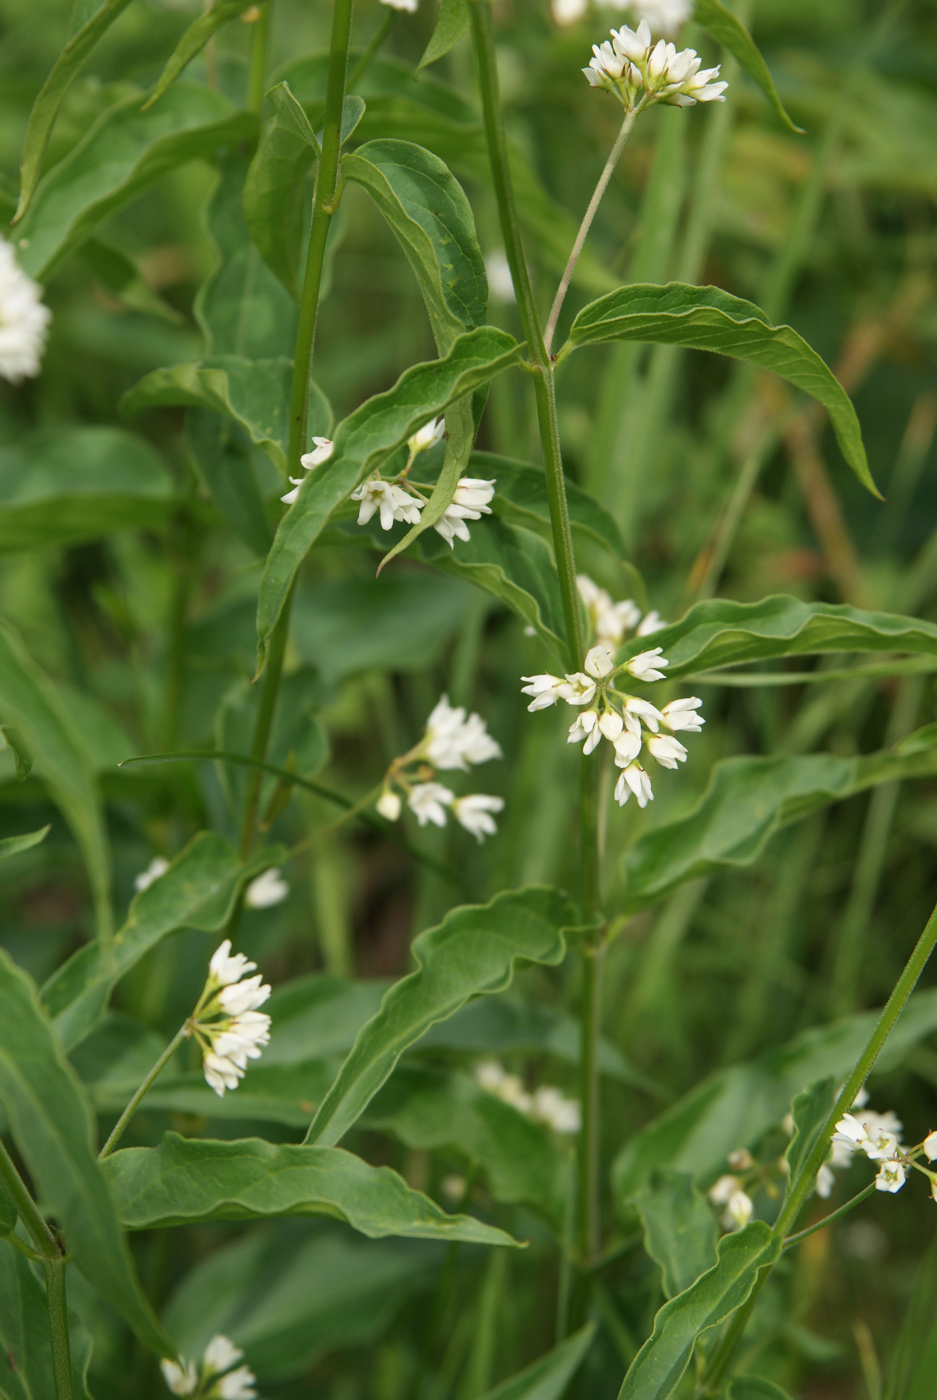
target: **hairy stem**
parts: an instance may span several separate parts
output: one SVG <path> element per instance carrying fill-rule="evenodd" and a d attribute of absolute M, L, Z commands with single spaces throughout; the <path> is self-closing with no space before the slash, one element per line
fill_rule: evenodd
<path fill-rule="evenodd" d="M 113 1152 L 141 1102 L 160 1073 L 172 1057 L 184 1038 L 186 1038 L 188 1023 L 185 1022 L 151 1068 L 125 1108 L 99 1154 L 99 1160 L 103 1160 Z"/>
<path fill-rule="evenodd" d="M 73 1393 L 65 1275 L 65 1260 L 54 1235 L 40 1212 L 2 1142 L 0 1142 L 0 1177 L 15 1205 L 19 1216 L 29 1234 L 45 1274 L 53 1372 L 56 1400 L 72 1400 Z"/>
<path fill-rule="evenodd" d="M 310 379 L 326 245 L 339 189 L 342 114 L 345 92 L 353 0 L 335 0 L 321 153 L 317 175 L 295 350 L 290 407 L 288 459 L 290 475 L 301 475 L 300 459 L 307 444 Z M 251 758 L 261 762 L 266 755 L 275 712 L 287 642 L 293 593 L 291 589 L 271 635 L 252 740 Z M 241 835 L 241 857 L 249 855 L 255 839 L 262 774 L 256 769 L 248 781 Z"/>
<path fill-rule="evenodd" d="M 621 128 L 598 181 L 580 226 L 551 308 L 544 333 L 544 341 L 547 352 L 550 352 L 559 316 L 576 267 L 594 218 L 641 108 L 640 106 L 627 111 Z"/>

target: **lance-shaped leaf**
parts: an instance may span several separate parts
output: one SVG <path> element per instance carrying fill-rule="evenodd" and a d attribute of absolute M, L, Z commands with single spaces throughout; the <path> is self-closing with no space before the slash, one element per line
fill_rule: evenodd
<path fill-rule="evenodd" d="M 199 53 L 218 30 L 244 13 L 255 0 L 215 0 L 214 4 L 187 28 L 165 66 L 154 90 L 140 110 L 146 111 L 156 103 L 176 80 L 191 60 Z M 267 0 L 259 0 L 260 5 Z"/>
<path fill-rule="evenodd" d="M 272 528 L 269 522 L 254 467 L 253 456 L 246 435 L 227 419 L 211 411 L 192 409 L 186 415 L 186 440 L 195 466 L 223 519 L 257 557 L 264 559 L 272 541 Z"/>
<path fill-rule="evenodd" d="M 41 994 L 61 1044 L 71 1050 L 98 1022 L 115 983 L 167 934 L 186 926 L 212 931 L 225 927 L 238 892 L 245 882 L 284 857 L 280 847 L 257 852 L 250 862 L 243 866 L 229 843 L 213 833 L 199 833 L 172 863 L 166 873 L 133 898 L 126 924 L 118 931 L 106 956 L 94 945 L 86 945 L 65 962 L 45 985 Z"/>
<path fill-rule="evenodd" d="M 543 469 L 522 461 L 486 451 L 473 451 L 469 463 L 470 475 L 496 479 L 496 493 L 491 505 L 494 512 L 510 523 L 545 531 L 550 529 L 549 503 Z M 573 481 L 566 480 L 567 503 L 573 531 L 585 539 L 603 546 L 615 555 L 624 568 L 631 570 L 631 566 L 624 564 L 626 548 L 617 523 L 610 512 Z M 633 588 L 643 593 L 643 587 L 635 570 Z"/>
<path fill-rule="evenodd" d="M 50 1323 L 46 1294 L 36 1271 L 18 1250 L 0 1243 L 0 1392 L 6 1400 L 52 1400 L 56 1395 L 50 1344 Z M 87 1373 L 91 1357 L 91 1338 L 76 1316 L 70 1314 L 68 1319 L 74 1400 L 90 1400 L 87 1384 Z"/>
<path fill-rule="evenodd" d="M 486 905 L 456 908 L 447 915 L 442 924 L 419 935 L 412 947 L 419 968 L 387 991 L 377 1015 L 363 1027 L 332 1088 L 320 1106 L 306 1139 L 324 1146 L 334 1145 L 357 1119 L 382 1084 L 388 1079 L 403 1052 L 433 1025 L 453 1014 L 473 996 L 504 991 L 510 984 L 517 961 L 557 964 L 565 954 L 564 928 L 570 927 L 575 914 L 567 899 L 555 890 L 533 888 L 503 893 Z"/>
<path fill-rule="evenodd" d="M 904 652 L 937 656 L 937 624 L 894 614 L 865 611 L 845 605 L 805 602 L 780 594 L 750 605 L 722 599 L 699 602 L 679 621 L 654 634 L 654 646 L 660 646 L 668 660 L 668 679 L 726 666 L 796 655 L 811 655 L 839 652 Z M 646 648 L 645 639 L 637 639 L 622 652 L 625 657 Z"/>
<path fill-rule="evenodd" d="M 173 1352 L 140 1289 L 129 1252 L 120 1230 L 109 1192 L 93 1153 L 93 1117 L 80 1083 L 62 1055 L 31 980 L 4 953 L 0 951 L 0 1097 L 15 1142 L 44 1202 L 63 1232 L 70 1253 L 92 1287 L 119 1312 L 147 1346 L 166 1356 Z"/>
<path fill-rule="evenodd" d="M 738 756 L 715 765 L 705 792 L 687 816 L 659 825 L 640 838 L 624 857 L 623 865 L 626 881 L 620 908 L 632 911 L 643 908 L 677 885 L 722 868 L 749 865 L 761 854 L 774 834 L 783 826 L 825 806 L 882 783 L 916 777 L 930 777 L 937 773 L 937 754 L 932 751 L 904 758 L 886 751 L 849 760 L 829 754 L 760 756 Z"/>
<path fill-rule="evenodd" d="M 92 754 L 69 708 L 47 676 L 31 660 L 17 635 L 9 628 L 0 624 L 0 721 L 18 734 L 33 760 L 35 775 L 40 778 L 71 829 L 85 862 L 94 902 L 98 937 L 106 941 L 112 932 L 109 853 L 101 795 Z"/>
<path fill-rule="evenodd" d="M 569 340 L 557 356 L 558 361 L 576 347 L 614 340 L 627 340 L 671 344 L 727 355 L 775 373 L 813 397 L 826 409 L 844 457 L 860 480 L 875 495 L 879 494 L 870 473 L 858 420 L 848 395 L 820 356 L 789 326 L 774 327 L 759 307 L 714 287 L 701 287 L 675 282 L 663 286 L 635 285 L 621 288 L 582 308 L 572 323 Z"/>
<path fill-rule="evenodd" d="M 448 1240 L 490 1245 L 517 1245 L 506 1232 L 465 1215 L 449 1216 L 421 1192 L 415 1191 L 390 1167 L 376 1168 L 342 1149 L 290 1144 L 273 1144 L 257 1138 L 231 1141 L 194 1140 L 167 1132 L 158 1148 L 133 1148 L 116 1152 L 106 1160 L 104 1169 L 120 1220 L 127 1229 L 143 1229 L 222 1219 L 252 1220 L 285 1215 L 325 1216 L 341 1220 L 371 1239 L 389 1236 Z"/>
<path fill-rule="evenodd" d="M 787 1195 L 791 1192 L 797 1184 L 804 1165 L 815 1145 L 820 1132 L 828 1120 L 836 1098 L 836 1086 L 833 1077 L 827 1077 L 808 1086 L 793 1098 L 791 1110 L 794 1131 L 785 1155 L 787 1166 Z"/>
<path fill-rule="evenodd" d="M 131 95 L 105 111 L 78 145 L 43 178 L 20 229 L 20 237 L 29 241 L 19 255 L 25 270 L 42 281 L 104 219 L 116 211 L 166 172 L 194 158 L 250 138 L 257 126 L 252 113 L 236 111 L 222 95 L 203 87 L 179 83 L 156 109 L 141 114 L 138 95 Z"/>
<path fill-rule="evenodd" d="M 364 477 L 378 468 L 411 434 L 458 399 L 474 391 L 517 360 L 520 350 L 514 338 L 494 327 L 481 327 L 457 338 L 445 359 L 414 366 L 405 372 L 392 389 L 365 402 L 338 426 L 332 459 L 305 477 L 295 502 L 281 520 L 263 573 L 258 602 L 258 673 L 263 668 L 269 636 L 281 612 L 299 566 L 334 511 Z"/>
<path fill-rule="evenodd" d="M 652 1334 L 631 1365 L 619 1393 L 619 1400 L 665 1400 L 674 1393 L 688 1366 L 697 1340 L 709 1330 L 722 1324 L 748 1299 L 762 1271 L 772 1268 L 780 1254 L 782 1241 L 761 1221 L 753 1221 L 738 1233 L 726 1236 L 720 1243 L 717 1263 L 684 1292 L 671 1299 L 657 1314 Z"/>
<path fill-rule="evenodd" d="M 439 10 L 436 23 L 426 48 L 416 69 L 417 73 L 449 52 L 468 31 L 470 24 L 469 0 L 440 0 Z"/>
<path fill-rule="evenodd" d="M 47 825 L 39 830 L 21 835 L 13 836 L 0 839 L 0 861 L 10 858 L 32 848 L 42 842 L 51 828 Z"/>
<path fill-rule="evenodd" d="M 484 262 L 477 239 L 471 207 L 458 182 L 441 158 L 415 143 L 396 140 L 377 140 L 366 143 L 342 160 L 342 176 L 362 186 L 370 195 L 397 238 L 418 280 L 440 354 L 447 353 L 455 336 L 482 323 L 487 305 L 487 281 Z"/>
<path fill-rule="evenodd" d="M 750 1375 L 736 1377 L 731 1383 L 727 1392 L 727 1400 L 791 1400 L 789 1394 L 771 1381 L 763 1377 Z"/>
<path fill-rule="evenodd" d="M 595 1323 L 590 1322 L 522 1371 L 488 1392 L 483 1400 L 562 1400 L 572 1379 L 588 1352 L 595 1334 Z"/>
<path fill-rule="evenodd" d="M 244 185 L 244 215 L 251 238 L 266 263 L 295 299 L 299 299 L 299 276 L 307 199 L 304 181 L 319 153 L 319 142 L 301 104 L 295 98 L 284 81 L 267 93 L 275 112 L 265 124 Z"/>
<path fill-rule="evenodd" d="M 14 222 L 19 221 L 26 212 L 40 178 L 43 160 L 58 112 L 69 88 L 95 45 L 126 7 L 130 0 L 105 0 L 83 26 L 69 38 L 38 95 L 31 111 L 21 158 L 21 189 Z"/>
<path fill-rule="evenodd" d="M 640 1194 L 636 1201 L 644 1229 L 646 1250 L 660 1267 L 664 1295 L 670 1299 L 683 1292 L 717 1262 L 717 1229 L 716 1216 L 710 1204 L 700 1191 L 689 1173 L 662 1171 L 653 1173 L 647 1189 Z"/>
<path fill-rule="evenodd" d="M 724 1170 L 727 1153 L 744 1145 L 754 1149 L 765 1132 L 780 1125 L 793 1099 L 804 1087 L 830 1076 L 840 1083 L 852 1070 L 878 1019 L 878 1011 L 847 1017 L 827 1026 L 806 1031 L 785 1046 L 769 1050 L 753 1061 L 715 1072 L 635 1134 L 618 1155 L 611 1172 L 618 1201 L 629 1201 L 644 1188 L 655 1166 L 691 1173 L 701 1180 Z M 899 1065 L 910 1049 L 937 1029 L 937 991 L 929 990 L 912 995 L 875 1069 L 883 1074 Z"/>
<path fill-rule="evenodd" d="M 884 1400 L 930 1400 L 937 1361 L 937 1256 L 937 1239 L 932 1239 L 919 1266 L 897 1344 L 889 1368 Z"/>
<path fill-rule="evenodd" d="M 703 28 L 729 51 L 762 89 L 780 120 L 794 133 L 803 134 L 802 129 L 796 126 L 784 109 L 767 65 L 747 30 L 731 12 L 718 0 L 696 0 L 693 11 L 693 20 Z"/>

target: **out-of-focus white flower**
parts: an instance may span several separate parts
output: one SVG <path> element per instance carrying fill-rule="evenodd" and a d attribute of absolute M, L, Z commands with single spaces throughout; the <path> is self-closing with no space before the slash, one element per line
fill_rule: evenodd
<path fill-rule="evenodd" d="M 418 0 L 380 0 L 381 3 L 399 11 L 410 13 L 416 13 L 418 9 Z"/>
<path fill-rule="evenodd" d="M 206 1372 L 227 1372 L 243 1358 L 243 1351 L 239 1348 L 228 1338 L 220 1334 L 215 1334 L 207 1345 L 203 1354 L 203 1365 Z"/>
<path fill-rule="evenodd" d="M 729 1198 L 722 1219 L 723 1228 L 731 1231 L 743 1228 L 752 1218 L 754 1210 L 753 1202 L 746 1192 L 739 1187 Z"/>
<path fill-rule="evenodd" d="M 520 678 L 528 683 L 521 688 L 521 693 L 533 697 L 532 702 L 527 708 L 530 713 L 553 705 L 561 696 L 560 692 L 564 682 L 563 678 L 554 676 L 548 673 L 543 673 Z"/>
<path fill-rule="evenodd" d="M 231 955 L 231 940 L 225 939 L 212 956 L 209 965 L 209 975 L 195 1009 L 187 1024 L 187 1034 L 195 1038 L 203 1054 L 203 1071 L 207 1083 L 219 1096 L 237 1087 L 249 1060 L 260 1058 L 261 1047 L 269 1043 L 270 1016 L 259 1011 L 272 990 L 259 975 L 244 979 L 244 974 L 253 971 L 257 965 L 240 954 Z M 220 1342 L 212 1355 L 220 1354 Z"/>
<path fill-rule="evenodd" d="M 0 238 L 0 376 L 15 384 L 28 377 L 39 375 L 51 314 L 41 300 L 42 289 L 19 267 L 13 246 L 6 239 Z"/>
<path fill-rule="evenodd" d="M 208 1393 L 209 1398 L 217 1396 L 219 1400 L 256 1400 L 257 1393 L 254 1375 L 246 1365 L 238 1368 L 221 1377 Z"/>
<path fill-rule="evenodd" d="M 660 616 L 659 612 L 655 610 L 646 614 L 639 624 L 636 631 L 636 635 L 641 636 L 648 636 L 663 629 L 669 624 Z"/>
<path fill-rule="evenodd" d="M 835 1177 L 830 1165 L 824 1164 L 819 1169 L 816 1180 L 816 1191 L 818 1196 L 823 1199 L 828 1199 L 832 1193 L 835 1182 Z"/>
<path fill-rule="evenodd" d="M 164 1357 L 160 1363 L 161 1370 L 168 1387 L 174 1395 L 183 1396 L 193 1395 L 198 1385 L 198 1372 L 194 1363 L 179 1358 L 179 1362 Z"/>
<path fill-rule="evenodd" d="M 489 1060 L 478 1063 L 475 1068 L 475 1077 L 480 1086 L 488 1092 L 498 1097 L 519 1111 L 526 1114 L 530 1111 L 532 1099 L 525 1089 L 521 1080 L 518 1076 L 507 1072 L 497 1060 Z"/>
<path fill-rule="evenodd" d="M 376 803 L 376 809 L 380 815 L 389 821 L 396 822 L 400 816 L 402 805 L 402 799 L 398 794 L 389 788 L 384 788 Z"/>
<path fill-rule="evenodd" d="M 930 1132 L 928 1136 L 924 1139 L 922 1146 L 925 1155 L 929 1161 L 937 1160 L 937 1130 Z"/>
<path fill-rule="evenodd" d="M 875 1186 L 876 1190 L 894 1194 L 901 1189 L 905 1183 L 907 1175 L 906 1168 L 902 1161 L 895 1159 L 888 1159 L 882 1161 L 875 1179 Z"/>
<path fill-rule="evenodd" d="M 551 1086 L 542 1086 L 535 1090 L 531 1100 L 530 1116 L 535 1120 L 543 1123 L 554 1132 L 561 1135 L 574 1135 L 580 1131 L 582 1122 L 581 1108 L 578 1100 L 566 1098 L 559 1089 Z"/>
<path fill-rule="evenodd" d="M 555 22 L 562 26 L 574 24 L 585 15 L 588 5 L 588 0 L 552 0 L 551 8 Z"/>
<path fill-rule="evenodd" d="M 464 477 L 459 480 L 453 499 L 433 528 L 438 532 L 453 549 L 455 537 L 468 542 L 470 534 L 466 521 L 477 520 L 492 512 L 489 503 L 494 495 L 496 481 Z"/>
<path fill-rule="evenodd" d="M 167 1385 L 176 1395 L 196 1395 L 201 1400 L 256 1400 L 256 1378 L 248 1366 L 241 1365 L 232 1370 L 244 1355 L 228 1338 L 218 1334 L 211 1339 L 198 1366 L 193 1362 L 179 1358 L 179 1363 L 163 1359 L 161 1366 Z"/>
<path fill-rule="evenodd" d="M 696 697 L 688 697 L 673 701 L 663 707 L 660 716 L 663 723 L 673 732 L 700 732 L 705 719 L 696 713 L 703 701 Z"/>
<path fill-rule="evenodd" d="M 512 276 L 506 253 L 502 250 L 495 250 L 484 257 L 490 298 L 494 301 L 505 303 L 513 303 L 516 299 Z M 572 0 L 573 4 L 584 3 L 584 0 Z"/>
<path fill-rule="evenodd" d="M 633 761 L 629 766 L 624 769 L 619 778 L 614 791 L 615 800 L 622 806 L 626 804 L 631 794 L 635 795 L 640 808 L 645 808 L 649 802 L 653 800 L 653 793 L 649 777 L 641 765 Z"/>
<path fill-rule="evenodd" d="M 745 1147 L 736 1149 L 729 1153 L 727 1159 L 728 1164 L 733 1171 L 739 1172 L 743 1172 L 751 1170 L 755 1164 L 751 1152 Z"/>
<path fill-rule="evenodd" d="M 464 707 L 451 707 L 447 696 L 443 694 L 427 720 L 425 738 L 420 748 L 420 756 L 424 756 L 439 770 L 460 769 L 467 772 L 469 765 L 483 763 L 503 756 L 500 746 L 488 733 L 484 720 L 476 712 L 467 717 Z"/>
<path fill-rule="evenodd" d="M 279 868 L 274 867 L 267 870 L 250 882 L 245 892 L 244 901 L 246 907 L 253 909 L 262 909 L 271 907 L 285 900 L 289 893 L 290 886 L 283 878 Z"/>
<path fill-rule="evenodd" d="M 441 828 L 446 825 L 446 809 L 454 801 L 454 795 L 451 790 L 436 782 L 414 784 L 408 796 L 408 805 L 417 818 L 419 825 L 423 826 L 430 822 Z"/>
<path fill-rule="evenodd" d="M 456 820 L 481 843 L 486 835 L 496 835 L 497 827 L 492 814 L 501 812 L 504 807 L 504 800 L 497 796 L 482 794 L 470 794 L 452 801 L 451 809 Z"/>
<path fill-rule="evenodd" d="M 300 459 L 301 466 L 308 472 L 325 463 L 332 456 L 334 449 L 334 441 L 324 437 L 314 436 L 312 440 L 315 446 L 313 451 L 302 455 Z M 294 503 L 298 496 L 300 484 L 306 479 L 289 477 L 293 489 L 280 498 L 283 503 L 290 505 Z"/>
<path fill-rule="evenodd" d="M 428 450 L 441 440 L 445 432 L 445 418 L 435 418 L 407 438 L 407 446 L 411 459 L 420 453 Z"/>
<path fill-rule="evenodd" d="M 588 575 L 580 574 L 577 578 L 577 587 L 585 609 L 590 626 L 598 642 L 604 645 L 613 653 L 621 643 L 626 632 L 634 630 L 641 619 L 641 611 L 631 598 L 618 602 L 613 602 L 609 593 L 597 585 Z"/>
<path fill-rule="evenodd" d="M 738 1177 L 727 1174 L 720 1177 L 709 1190 L 708 1195 L 710 1201 L 716 1205 L 723 1205 L 727 1204 L 732 1195 L 740 1188 L 740 1182 Z"/>
<path fill-rule="evenodd" d="M 381 528 L 388 531 L 398 521 L 414 524 L 418 523 L 424 503 L 395 484 L 377 477 L 364 482 L 351 493 L 351 499 L 361 502 L 357 519 L 358 526 L 367 524 L 374 515 L 379 512 Z"/>
<path fill-rule="evenodd" d="M 631 0 L 629 7 L 639 21 L 646 21 L 653 34 L 671 38 L 690 17 L 693 11 L 693 0 Z"/>
<path fill-rule="evenodd" d="M 158 856 L 153 858 L 148 867 L 134 878 L 134 887 L 139 892 L 146 890 L 157 880 L 165 874 L 169 868 L 170 862 L 164 857 Z"/>
<path fill-rule="evenodd" d="M 662 655 L 662 648 L 658 647 L 637 654 L 625 663 L 625 668 L 635 679 L 645 682 L 650 682 L 664 679 L 664 672 L 655 667 L 666 667 L 669 663 Z"/>

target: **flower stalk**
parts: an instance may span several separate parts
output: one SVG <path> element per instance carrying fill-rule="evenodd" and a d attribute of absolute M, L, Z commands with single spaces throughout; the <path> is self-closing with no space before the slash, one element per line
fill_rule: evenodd
<path fill-rule="evenodd" d="M 140 1104 L 154 1082 L 188 1034 L 188 1020 L 178 1031 L 151 1068 L 123 1111 L 101 1150 L 98 1160 L 103 1160 L 114 1151 Z"/>

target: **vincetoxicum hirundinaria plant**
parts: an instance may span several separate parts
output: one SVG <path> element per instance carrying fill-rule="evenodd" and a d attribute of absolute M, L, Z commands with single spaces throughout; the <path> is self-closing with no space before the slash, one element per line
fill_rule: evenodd
<path fill-rule="evenodd" d="M 131 85 L 85 91 L 95 120 L 49 145 L 80 68 L 126 4 L 110 0 L 80 22 L 34 101 L 10 238 L 0 243 L 0 375 L 24 395 L 63 372 L 49 310 L 60 268 L 94 281 L 101 306 L 151 320 L 121 386 L 133 429 L 104 421 L 24 433 L 7 480 L 0 462 L 0 529 L 10 551 L 100 549 L 71 560 L 91 573 L 82 606 L 61 604 L 72 672 L 0 617 L 1 790 L 42 808 L 42 825 L 0 835 L 17 880 L 82 860 L 90 893 L 57 948 L 0 960 L 0 1395 L 707 1396 L 785 1393 L 761 1374 L 752 1383 L 749 1319 L 783 1255 L 873 1194 L 897 1195 L 914 1172 L 937 1199 L 937 1132 L 870 1108 L 864 1086 L 930 956 L 937 928 L 932 914 L 880 1015 L 856 1017 L 705 1080 L 640 1123 L 661 1085 L 621 1052 L 635 1055 L 615 1006 L 641 1007 L 629 959 L 656 905 L 664 933 L 656 978 L 679 943 L 707 880 L 754 863 L 781 829 L 865 790 L 891 794 L 900 778 L 935 776 L 930 727 L 909 736 L 921 695 L 900 690 L 882 750 L 808 751 L 803 735 L 826 732 L 805 701 L 800 730 L 765 754 L 738 755 L 726 694 L 798 683 L 914 684 L 937 655 L 937 625 L 903 613 L 755 592 L 681 605 L 678 590 L 658 579 L 670 621 L 648 606 L 610 502 L 634 469 L 627 431 L 589 492 L 563 459 L 571 360 L 598 344 L 654 346 L 649 398 L 680 348 L 720 355 L 736 372 L 728 408 L 769 408 L 765 442 L 827 415 L 838 449 L 861 483 L 877 496 L 852 402 L 822 357 L 761 307 L 717 286 L 612 276 L 589 239 L 633 131 L 658 160 L 644 202 L 638 269 L 666 242 L 668 164 L 692 133 L 707 152 L 729 118 L 737 83 L 688 45 L 721 46 L 793 132 L 766 64 L 739 17 L 716 0 L 635 3 L 581 71 L 621 123 L 577 230 L 509 137 L 491 0 L 443 0 L 418 72 L 461 46 L 463 91 L 425 73 L 416 84 L 413 63 L 388 56 L 418 0 L 385 0 L 385 13 L 339 0 L 310 23 L 328 23 L 328 49 L 269 51 L 287 4 L 214 3 L 179 36 L 146 91 Z M 122 218 L 158 176 L 200 159 L 217 170 L 200 217 L 217 252 L 186 312 L 161 297 Z M 367 355 L 355 339 L 346 297 L 365 247 L 386 280 L 381 297 L 415 281 L 428 318 L 389 313 L 389 352 L 367 309 Z M 500 313 L 492 312 L 479 227 L 503 246 Z M 786 660 L 874 652 L 873 665 L 789 673 Z M 595 23 L 570 0 L 553 5 L 562 48 Z M 937 1027 L 925 992 L 903 1024 L 905 1048 Z M 869 1159 L 876 1177 L 843 1203 L 832 1200 L 855 1161 Z M 697 191 L 686 245 L 692 249 L 715 196 Z M 733 493 L 717 537 L 724 542 L 745 510 Z M 509 1301 L 517 1301 L 517 1339 L 499 1346 Z M 812 401 L 770 400 L 780 382 Z"/>

